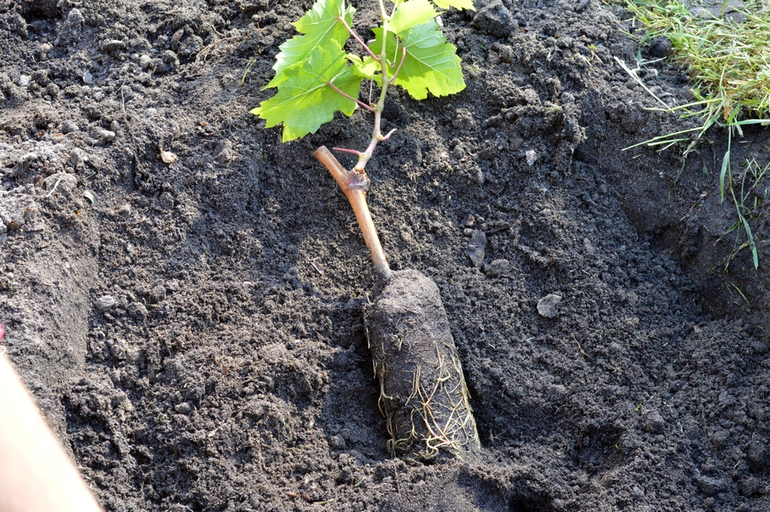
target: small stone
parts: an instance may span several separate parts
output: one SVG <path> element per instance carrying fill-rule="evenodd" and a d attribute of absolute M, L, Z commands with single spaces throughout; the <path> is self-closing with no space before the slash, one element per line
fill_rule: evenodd
<path fill-rule="evenodd" d="M 495 259 L 485 267 L 484 271 L 487 276 L 491 278 L 498 277 L 502 275 L 506 275 L 510 269 L 510 262 L 506 259 Z"/>
<path fill-rule="evenodd" d="M 525 155 L 527 163 L 530 166 L 534 165 L 538 158 L 538 155 L 536 151 L 532 149 L 526 151 Z"/>
<path fill-rule="evenodd" d="M 646 412 L 642 418 L 642 430 L 645 432 L 659 435 L 664 433 L 665 425 L 665 421 L 659 412 L 653 409 Z"/>
<path fill-rule="evenodd" d="M 126 45 L 123 41 L 115 39 L 104 40 L 101 44 L 101 50 L 106 53 L 125 50 L 126 49 Z"/>
<path fill-rule="evenodd" d="M 27 87 L 29 84 L 31 80 L 31 76 L 27 75 L 20 75 L 18 81 L 19 86 L 22 87 Z"/>
<path fill-rule="evenodd" d="M 161 148 L 159 154 L 162 161 L 167 164 L 171 164 L 178 161 L 178 157 L 174 152 L 166 151 Z"/>
<path fill-rule="evenodd" d="M 408 243 L 412 241 L 413 239 L 413 233 L 411 228 L 410 227 L 406 225 L 402 225 L 400 228 L 399 233 L 401 240 Z"/>
<path fill-rule="evenodd" d="M 73 148 L 68 157 L 68 161 L 73 167 L 77 168 L 89 159 L 79 148 Z"/>
<path fill-rule="evenodd" d="M 487 241 L 486 233 L 478 229 L 473 231 L 469 244 L 466 250 L 466 252 L 470 259 L 474 267 L 479 268 L 483 263 L 485 255 L 485 248 Z"/>
<path fill-rule="evenodd" d="M 132 302 L 128 307 L 128 315 L 137 320 L 145 320 L 148 316 L 148 311 L 146 307 L 142 304 L 137 302 Z"/>
<path fill-rule="evenodd" d="M 174 407 L 174 408 L 177 413 L 186 415 L 191 413 L 193 409 L 192 405 L 188 402 L 183 402 L 178 404 Z"/>
<path fill-rule="evenodd" d="M 114 297 L 110 295 L 105 295 L 96 300 L 95 307 L 99 312 L 104 312 L 112 308 L 117 303 Z"/>
<path fill-rule="evenodd" d="M 52 82 L 47 85 L 45 90 L 47 94 L 53 98 L 55 98 L 59 95 L 60 87 L 55 83 Z"/>
<path fill-rule="evenodd" d="M 96 131 L 96 136 L 101 140 L 105 142 L 112 142 L 115 138 L 117 134 L 113 131 L 104 129 L 100 129 Z"/>
<path fill-rule="evenodd" d="M 79 126 L 77 124 L 70 120 L 66 120 L 62 123 L 62 127 L 61 129 L 62 133 L 66 134 L 76 132 L 80 130 Z"/>
<path fill-rule="evenodd" d="M 537 310 L 540 315 L 546 318 L 553 319 L 558 315 L 557 306 L 563 298 L 557 294 L 550 294 L 538 300 L 537 306 Z"/>
<path fill-rule="evenodd" d="M 75 29 L 82 30 L 85 22 L 85 18 L 79 10 L 73 7 L 68 14 L 67 19 L 67 25 L 71 28 Z"/>
<path fill-rule="evenodd" d="M 180 28 L 173 34 L 171 38 L 170 45 L 171 49 L 176 52 L 179 50 L 180 39 L 184 36 L 184 28 Z"/>
<path fill-rule="evenodd" d="M 93 82 L 93 75 L 88 71 L 86 71 L 83 75 L 82 79 L 85 84 L 92 84 Z"/>
<path fill-rule="evenodd" d="M 152 58 L 148 55 L 144 54 L 146 55 L 141 55 L 139 59 L 139 65 L 141 69 L 146 71 L 147 70 L 151 68 L 152 64 Z"/>
<path fill-rule="evenodd" d="M 162 53 L 160 57 L 163 62 L 173 67 L 178 66 L 179 62 L 177 55 L 172 50 L 167 50 Z"/>

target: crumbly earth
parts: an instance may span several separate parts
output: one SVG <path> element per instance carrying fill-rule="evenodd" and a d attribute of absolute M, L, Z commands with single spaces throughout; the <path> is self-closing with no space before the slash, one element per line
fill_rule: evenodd
<path fill-rule="evenodd" d="M 764 184 L 742 162 L 768 163 L 768 132 L 748 129 L 734 147 L 733 180 L 757 243 L 760 270 L 754 271 L 743 230 L 728 231 L 738 220 L 734 201 L 720 202 L 718 175 L 726 140 L 724 132 L 710 131 L 686 160 L 679 158 L 686 143 L 661 151 L 629 145 L 695 125 L 653 108 L 661 106 L 639 82 L 670 106 L 692 100 L 685 71 L 652 59 L 624 11 L 593 0 L 477 0 L 478 13 L 446 13 L 442 23 L 463 60 L 467 89 L 454 97 L 417 102 L 395 93 L 385 114 L 385 129 L 398 128 L 369 165 L 371 207 L 393 269 L 419 269 L 438 284 L 469 384 L 483 449 L 477 458 L 420 466 L 389 458 L 361 312 L 376 292 L 376 277 L 344 197 L 311 152 L 321 144 L 362 148 L 369 136 L 372 119 L 364 112 L 340 118 L 303 140 L 282 145 L 279 134 L 247 112 L 273 93 L 265 90 L 274 57 L 311 1 L 243 0 L 93 0 L 0 0 L 0 322 L 7 330 L 4 346 L 106 510 L 255 510 L 770 511 L 770 352 L 767 344 L 770 241 L 763 214 Z M 356 0 L 357 18 L 363 24 L 375 19 L 374 1 Z"/>

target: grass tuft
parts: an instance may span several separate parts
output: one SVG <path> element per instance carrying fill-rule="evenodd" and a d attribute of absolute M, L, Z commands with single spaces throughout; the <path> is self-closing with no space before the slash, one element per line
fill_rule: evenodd
<path fill-rule="evenodd" d="M 750 183 L 755 187 L 763 180 L 769 168 L 762 168 L 754 162 L 743 175 L 743 180 L 737 185 L 733 183 L 732 160 L 732 144 L 734 137 L 743 135 L 743 127 L 750 125 L 770 126 L 770 3 L 765 0 L 744 0 L 741 10 L 730 7 L 727 0 L 720 4 L 701 0 L 688 0 L 687 4 L 674 0 L 624 0 L 625 6 L 646 28 L 645 41 L 660 36 L 668 37 L 672 44 L 672 61 L 686 68 L 693 86 L 694 102 L 662 110 L 681 113 L 682 117 L 698 119 L 698 127 L 656 137 L 624 149 L 645 145 L 661 150 L 681 142 L 691 142 L 684 152 L 685 157 L 696 148 L 704 134 L 714 126 L 726 128 L 728 136 L 727 149 L 723 157 L 719 175 L 720 200 L 732 197 L 738 216 L 738 222 L 726 233 L 737 232 L 736 247 L 727 264 L 745 247 L 752 252 L 752 263 L 756 269 L 759 264 L 755 239 L 748 221 L 752 216 L 746 215 L 744 203 L 750 195 L 746 191 L 746 175 L 751 175 Z M 745 243 L 739 243 L 741 230 L 745 235 Z"/>
<path fill-rule="evenodd" d="M 696 112 L 704 118 L 703 126 L 710 126 L 717 122 L 730 126 L 766 121 L 770 124 L 770 4 L 764 0 L 746 0 L 744 9 L 737 12 L 746 18 L 739 23 L 714 15 L 703 9 L 697 10 L 695 5 L 687 6 L 677 0 L 626 0 L 626 7 L 648 30 L 646 38 L 665 36 L 672 42 L 673 51 L 672 59 L 686 68 L 694 85 L 693 92 L 696 100 L 688 108 L 697 108 Z M 721 8 L 726 9 L 726 1 Z"/>

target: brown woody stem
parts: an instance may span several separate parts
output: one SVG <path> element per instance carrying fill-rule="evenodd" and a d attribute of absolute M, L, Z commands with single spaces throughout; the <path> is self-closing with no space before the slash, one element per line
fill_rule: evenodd
<path fill-rule="evenodd" d="M 369 182 L 363 171 L 347 171 L 325 146 L 321 146 L 314 153 L 317 159 L 324 165 L 334 178 L 351 205 L 371 256 L 375 268 L 383 282 L 387 282 L 392 275 L 374 225 L 366 200 L 366 192 Z"/>

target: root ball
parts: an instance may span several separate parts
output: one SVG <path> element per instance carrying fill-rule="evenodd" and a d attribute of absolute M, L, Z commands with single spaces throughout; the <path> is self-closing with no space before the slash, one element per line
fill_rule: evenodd
<path fill-rule="evenodd" d="M 374 360 L 374 368 L 380 384 L 379 406 L 387 421 L 387 428 L 391 438 L 388 442 L 389 451 L 394 455 L 425 462 L 443 455 L 461 457 L 480 448 L 477 430 L 468 399 L 469 395 L 458 354 L 437 286 L 429 278 L 414 270 L 396 271 L 373 306 L 368 307 L 365 316 L 370 349 Z"/>

